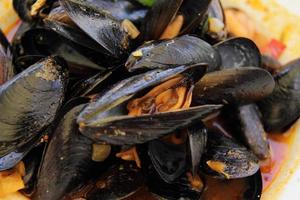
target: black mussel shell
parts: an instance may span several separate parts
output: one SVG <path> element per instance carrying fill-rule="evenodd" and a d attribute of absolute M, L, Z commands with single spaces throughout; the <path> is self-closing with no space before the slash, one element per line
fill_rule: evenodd
<path fill-rule="evenodd" d="M 97 9 L 97 7 L 92 7 L 92 5 L 80 0 L 61 0 L 60 3 L 74 22 L 88 35 L 97 42 L 105 49 L 106 49 L 108 54 L 119 59 L 129 53 L 131 42 L 128 34 L 125 29 L 121 26 L 121 22 L 118 21 L 112 17 L 109 13 L 104 10 Z"/>
<path fill-rule="evenodd" d="M 101 73 L 97 73 L 97 74 L 87 79 L 83 80 L 81 80 L 72 86 L 72 94 L 70 95 L 71 97 L 82 96 L 86 96 L 91 92 L 99 85 L 107 80 L 112 74 L 111 70 L 107 72 Z"/>
<path fill-rule="evenodd" d="M 205 15 L 211 2 L 211 0 L 203 0 L 199 1 L 191 0 L 185 0 L 182 5 L 179 11 L 179 13 L 183 15 L 184 17 L 184 23 L 180 34 L 184 34 L 192 32 L 198 27 L 201 22 L 205 17 Z"/>
<path fill-rule="evenodd" d="M 207 72 L 218 70 L 221 64 L 220 56 L 209 44 L 202 40 L 193 36 L 185 35 L 174 39 L 162 41 L 158 43 L 157 42 L 151 43 L 147 43 L 139 48 L 130 55 L 125 65 L 129 71 L 141 70 L 146 69 L 164 68 L 168 68 L 181 65 L 187 65 L 199 63 L 206 63 L 208 66 Z"/>
<path fill-rule="evenodd" d="M 241 129 L 240 131 L 242 139 L 253 152 L 259 159 L 265 159 L 269 157 L 270 153 L 265 131 L 259 116 L 258 110 L 254 104 L 247 105 L 236 107 L 236 110 Z M 222 58 L 222 63 L 224 68 L 238 68 L 247 66 L 251 66 L 260 67 L 261 63 L 261 59 L 260 53 L 254 42 L 246 38 L 233 38 L 217 44 L 215 46 Z M 258 84 L 257 88 L 260 86 Z"/>
<path fill-rule="evenodd" d="M 14 76 L 15 72 L 14 65 L 13 67 L 12 60 L 12 56 L 11 47 L 6 37 L 0 28 L 0 85 L 1 85 Z"/>
<path fill-rule="evenodd" d="M 151 9 L 152 10 L 149 10 L 145 18 L 141 28 L 142 40 L 147 41 L 154 40 L 158 40 L 167 26 L 175 17 L 183 1 L 184 0 L 175 0 L 171 1 L 167 0 L 156 0 L 154 4 Z"/>
<path fill-rule="evenodd" d="M 221 109 L 222 105 L 206 105 L 202 106 L 199 106 L 188 109 L 169 112 L 159 113 L 151 115 L 148 114 L 136 117 L 128 116 L 125 115 L 121 116 L 110 117 L 99 119 L 89 123 L 81 123 L 79 120 L 81 134 L 82 133 L 96 142 L 106 142 L 110 144 L 121 145 L 127 145 L 147 142 L 151 140 L 156 139 L 165 135 L 173 132 L 178 129 L 184 128 L 200 120 L 208 117 L 211 115 L 217 113 Z"/>
<path fill-rule="evenodd" d="M 263 187 L 263 183 L 260 169 L 258 172 L 253 175 L 249 177 L 247 177 L 249 187 L 248 188 L 245 192 L 243 196 L 244 198 L 242 199 L 247 200 L 260 200 L 261 198 Z"/>
<path fill-rule="evenodd" d="M 270 150 L 269 145 L 267 139 L 267 135 L 265 131 L 259 115 L 258 107 L 254 104 L 249 104 L 251 105 L 246 105 L 238 107 L 237 109 L 237 113 L 240 123 L 241 128 L 241 132 L 243 140 L 256 156 L 260 159 L 266 159 L 270 157 Z"/>
<path fill-rule="evenodd" d="M 166 142 L 162 140 L 153 140 L 155 141 L 150 141 L 148 145 L 148 154 L 156 171 L 165 182 L 170 183 L 174 182 L 176 179 L 182 175 L 186 168 L 186 156 L 187 158 L 186 149 L 186 145 L 185 143 L 181 144 L 174 144 Z"/>
<path fill-rule="evenodd" d="M 114 1 L 100 0 L 88 0 L 86 1 L 92 4 L 93 4 L 100 9 L 108 11 L 114 18 L 120 21 L 122 21 L 126 19 L 129 20 L 134 23 L 137 24 L 141 23 L 145 17 L 148 10 L 148 9 L 133 2 L 129 0 Z"/>
<path fill-rule="evenodd" d="M 38 173 L 43 156 L 43 154 L 46 148 L 46 144 L 45 143 L 41 145 L 32 149 L 23 159 L 22 161 L 24 162 L 25 168 L 25 175 L 23 178 L 25 186 L 25 188 L 21 191 L 24 193 L 29 196 L 31 196 L 33 193 L 35 189 L 37 180 Z"/>
<path fill-rule="evenodd" d="M 163 70 L 153 70 L 139 75 L 133 76 L 117 83 L 105 92 L 99 95 L 90 103 L 83 110 L 78 117 L 77 121 L 80 127 L 80 132 L 98 142 L 107 142 L 111 144 L 130 144 L 143 143 L 169 133 L 178 128 L 182 128 L 191 124 L 195 120 L 205 118 L 219 110 L 223 106 L 219 105 L 208 105 L 197 107 L 190 109 L 156 114 L 152 115 L 145 115 L 136 117 L 128 116 L 125 107 L 128 100 L 138 93 L 152 86 L 154 86 L 170 78 L 191 68 L 193 66 L 179 66 L 179 67 Z"/>
<path fill-rule="evenodd" d="M 205 151 L 206 146 L 207 142 L 207 130 L 204 126 L 204 125 L 200 123 L 189 127 L 187 129 L 188 136 L 189 146 L 191 165 L 193 175 L 196 175 L 198 172 L 199 167 L 201 159 L 202 156 Z"/>
<path fill-rule="evenodd" d="M 29 30 L 24 32 L 21 36 L 20 43 L 17 45 L 18 47 L 14 57 L 15 64 L 20 68 L 35 60 L 37 58 L 44 56 L 54 55 L 58 55 L 64 58 L 67 62 L 71 73 L 78 73 L 78 68 L 81 75 L 85 73 L 90 73 L 91 70 L 102 70 L 102 59 L 103 55 L 96 52 L 97 56 L 90 55 L 91 49 L 76 44 L 71 41 L 64 38 L 59 37 L 57 33 L 51 30 L 42 28 L 32 28 Z M 84 68 L 85 70 L 79 70 Z"/>
<path fill-rule="evenodd" d="M 260 109 L 263 117 L 262 119 L 265 127 L 266 131 L 271 132 L 281 132 L 287 129 L 293 122 L 297 120 L 300 115 L 300 103 L 299 99 L 300 91 L 300 59 L 297 59 L 284 66 L 284 70 L 277 74 L 275 78 L 276 85 L 274 90 L 272 94 L 258 103 Z"/>
<path fill-rule="evenodd" d="M 67 79 L 67 74 L 64 63 L 61 58 L 55 57 L 49 57 L 33 65 L 4 84 L 0 89 L 0 108 L 1 112 L 0 121 L 0 133 L 1 142 L 0 155 L 1 157 L 22 147 L 40 135 L 43 130 L 53 121 L 57 112 L 61 106 L 64 96 Z"/>
<path fill-rule="evenodd" d="M 49 17 L 44 19 L 45 26 L 54 31 L 60 35 L 73 42 L 90 49 L 101 53 L 106 51 L 101 46 L 88 36 L 82 31 L 76 27 L 69 26 L 69 25 L 62 22 L 56 21 Z"/>
<path fill-rule="evenodd" d="M 71 193 L 67 199 L 79 199 L 83 198 L 87 200 L 95 200 L 99 199 L 104 200 L 119 200 L 124 199 L 133 195 L 143 187 L 145 181 L 143 175 L 140 170 L 133 164 L 127 162 L 122 164 L 115 165 L 94 181 L 91 181 L 87 184 L 80 188 L 78 188 Z"/>
<path fill-rule="evenodd" d="M 196 83 L 193 94 L 193 103 L 197 105 L 212 103 L 235 104 L 245 104 L 254 102 L 262 99 L 266 97 L 271 94 L 275 86 L 275 82 L 273 78 L 270 73 L 262 69 L 254 67 L 245 67 L 239 68 L 226 69 L 219 71 L 208 73 L 202 77 L 199 82 Z"/>
<path fill-rule="evenodd" d="M 109 116 L 106 112 L 114 108 L 123 103 L 133 96 L 137 93 L 143 90 L 159 84 L 171 78 L 176 75 L 186 71 L 187 70 L 191 69 L 191 66 L 180 66 L 175 68 L 164 70 L 159 70 L 161 69 L 151 71 L 138 75 L 132 76 L 117 83 L 113 85 L 107 90 L 96 97 L 80 114 L 78 118 L 78 123 L 85 123 L 92 122 L 105 116 Z"/>
<path fill-rule="evenodd" d="M 91 157 L 92 155 L 92 141 L 89 139 L 81 135 L 76 124 L 76 118 L 83 106 L 77 106 L 67 113 L 58 125 L 50 141 L 44 156 L 41 168 L 37 180 L 37 187 L 32 199 L 35 200 L 60 200 L 67 194 L 80 185 L 87 179 L 93 164 Z"/>
<path fill-rule="evenodd" d="M 178 178 L 177 178 L 175 182 L 171 183 L 168 183 L 163 180 L 155 170 L 153 166 L 150 164 L 147 168 L 147 186 L 149 187 L 149 191 L 154 194 L 154 196 L 158 198 L 156 199 L 169 200 L 196 200 L 200 199 L 201 194 L 202 193 L 198 191 L 191 187 L 190 183 L 187 178 L 186 174 L 184 174 Z"/>
<path fill-rule="evenodd" d="M 22 146 L 9 153 L 4 156 L 0 157 L 0 171 L 3 171 L 12 168 L 18 164 L 31 150 L 32 149 L 39 145 L 44 133 L 40 134 L 36 134 L 38 135 L 32 137 L 31 140 Z"/>
<path fill-rule="evenodd" d="M 87 48 L 99 53 L 105 53 L 106 51 L 101 45 L 96 42 L 91 38 L 76 25 L 69 16 L 62 6 L 59 6 L 51 11 L 47 17 L 43 20 L 45 24 L 45 28 L 46 27 L 52 30 L 63 37 L 79 45 L 80 46 Z"/>
<path fill-rule="evenodd" d="M 259 165 L 258 160 L 255 155 L 251 152 L 245 147 L 239 144 L 235 141 L 219 133 L 210 132 L 208 133 L 207 148 L 207 152 L 203 156 L 203 160 L 202 158 L 203 165 L 202 167 L 205 173 L 212 175 L 217 178 L 224 179 L 231 179 L 247 177 L 252 175 L 256 173 L 259 169 Z"/>
<path fill-rule="evenodd" d="M 215 47 L 215 48 L 219 53 L 221 57 L 222 63 L 222 67 L 224 68 L 241 67 L 247 66 L 260 67 L 261 65 L 261 57 L 260 52 L 258 48 L 255 43 L 251 40 L 246 38 L 236 37 L 238 38 L 232 38 L 221 42 L 213 46 Z"/>
<path fill-rule="evenodd" d="M 81 80 L 72 86 L 70 95 L 71 97 L 80 96 L 87 96 L 96 94 L 105 91 L 105 89 L 113 85 L 118 82 L 118 81 L 123 79 L 128 78 L 131 76 L 125 68 L 121 67 L 117 67 L 115 68 L 106 70 L 106 71 L 98 73 L 86 79 Z"/>

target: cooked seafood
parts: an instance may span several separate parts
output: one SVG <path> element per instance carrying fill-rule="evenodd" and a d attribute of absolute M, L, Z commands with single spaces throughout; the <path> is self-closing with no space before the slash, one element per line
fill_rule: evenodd
<path fill-rule="evenodd" d="M 38 141 L 42 135 L 42 131 L 53 122 L 56 114 L 60 108 L 64 97 L 67 74 L 65 67 L 65 63 L 58 57 L 50 57 L 33 65 L 1 86 L 0 95 L 0 108 L 2 114 L 0 118 L 1 139 L 0 141 L 1 145 L 0 152 L 1 157 L 5 156 L 17 150 L 16 154 L 24 154 L 27 150 L 27 144 L 30 143 L 31 149 L 34 145 L 33 141 Z M 20 161 L 21 157 L 16 158 L 13 155 L 15 164 Z M 2 165 L 4 169 L 12 167 L 3 163 Z M 11 161 L 8 158 L 6 162 Z"/>
<path fill-rule="evenodd" d="M 44 200 L 101 199 L 105 200 L 138 199 L 148 196 L 153 199 L 206 199 L 211 187 L 210 182 L 222 181 L 230 184 L 237 180 L 242 183 L 236 197 L 253 200 L 260 199 L 262 183 L 259 161 L 271 158 L 265 130 L 280 130 L 287 127 L 299 117 L 298 111 L 297 62 L 291 63 L 285 71 L 279 72 L 271 69 L 263 58 L 265 69 L 261 66 L 262 59 L 259 50 L 251 40 L 244 38 L 227 38 L 224 14 L 221 3 L 216 0 L 195 1 L 191 0 L 157 0 L 148 4 L 142 4 L 138 1 L 116 0 L 68 0 L 50 1 L 46 0 L 26 1 L 13 0 L 14 7 L 23 21 L 11 44 L 0 34 L 0 160 L 0 171 L 6 172 L 21 161 L 25 162 L 25 172 L 16 179 L 25 189 L 22 193 L 34 200 Z M 228 129 L 212 127 L 219 120 L 232 125 Z M 277 114 L 278 110 L 288 114 L 288 119 Z M 264 116 L 261 123 L 260 110 Z M 20 188 L 11 188 L 12 193 Z M 294 105 L 288 108 L 285 103 Z"/>

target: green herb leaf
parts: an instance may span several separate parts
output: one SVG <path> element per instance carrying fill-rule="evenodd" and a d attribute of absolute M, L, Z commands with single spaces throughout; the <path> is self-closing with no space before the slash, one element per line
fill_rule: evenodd
<path fill-rule="evenodd" d="M 153 3 L 154 5 L 155 0 L 138 0 L 138 2 L 145 6 L 152 7 Z"/>

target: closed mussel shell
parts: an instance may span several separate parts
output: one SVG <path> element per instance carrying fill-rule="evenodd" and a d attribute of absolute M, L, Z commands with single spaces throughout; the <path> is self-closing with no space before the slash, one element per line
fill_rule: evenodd
<path fill-rule="evenodd" d="M 300 115 L 300 103 L 299 99 L 300 91 L 299 87 L 300 71 L 300 59 L 297 59 L 284 66 L 284 70 L 279 73 L 275 76 L 275 80 L 276 84 L 273 93 L 268 97 L 259 102 L 258 104 L 263 116 L 263 121 L 266 131 L 273 132 L 281 132 L 287 129 Z"/>
<path fill-rule="evenodd" d="M 258 160 L 255 155 L 246 148 L 235 141 L 219 133 L 209 132 L 208 135 L 207 148 L 207 152 L 203 156 L 203 160 L 202 160 L 205 173 L 212 175 L 217 178 L 226 179 L 230 179 L 247 177 L 252 175 L 256 173 L 259 169 Z"/>
<path fill-rule="evenodd" d="M 78 105 L 67 113 L 60 122 L 52 137 L 45 153 L 43 161 L 38 178 L 36 190 L 33 197 L 34 200 L 59 200 L 70 192 L 71 192 L 73 188 L 77 187 L 83 183 L 87 178 L 93 164 L 92 159 L 92 141 L 79 133 L 77 124 L 76 123 L 76 117 L 83 107 Z"/>
<path fill-rule="evenodd" d="M 42 130 L 50 124 L 54 119 L 57 112 L 61 106 L 64 97 L 65 87 L 67 80 L 67 74 L 65 65 L 61 58 L 55 57 L 49 57 L 33 65 L 1 86 L 0 91 L 0 108 L 1 112 L 0 121 L 0 156 L 3 156 L 25 145 L 35 138 L 38 137 Z"/>
<path fill-rule="evenodd" d="M 214 71 L 220 69 L 221 61 L 220 57 L 216 50 L 205 41 L 193 36 L 186 35 L 179 37 L 172 40 L 167 40 L 159 42 L 147 43 L 139 48 L 135 51 L 131 53 L 125 65 L 129 71 L 142 70 L 148 69 L 163 68 L 168 68 L 175 67 L 181 65 L 188 65 L 200 63 L 206 63 L 208 67 L 207 71 L 209 72 Z"/>
<path fill-rule="evenodd" d="M 226 69 L 219 71 L 208 73 L 204 75 L 202 79 L 195 84 L 193 99 L 194 104 L 198 105 L 201 104 L 213 103 L 236 104 L 238 105 L 250 103 L 263 99 L 272 93 L 274 88 L 275 84 L 274 80 L 270 73 L 265 70 L 255 67 L 245 67 L 241 68 L 236 68 Z"/>

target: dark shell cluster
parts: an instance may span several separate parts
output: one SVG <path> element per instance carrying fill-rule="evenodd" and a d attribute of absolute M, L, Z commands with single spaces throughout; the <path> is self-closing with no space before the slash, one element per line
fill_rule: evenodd
<path fill-rule="evenodd" d="M 21 161 L 25 163 L 26 171 L 24 192 L 34 200 L 57 200 L 66 199 L 109 200 L 130 198 L 143 189 L 157 199 L 183 199 L 196 200 L 201 199 L 206 186 L 205 176 L 220 180 L 245 179 L 247 186 L 240 199 L 254 200 L 260 199 L 262 184 L 258 161 L 270 158 L 270 151 L 265 132 L 280 132 L 287 129 L 300 115 L 300 60 L 289 63 L 278 73 L 270 73 L 262 62 L 263 58 L 254 42 L 245 38 L 227 38 L 226 28 L 214 34 L 207 27 L 208 19 L 214 18 L 225 25 L 223 10 L 219 1 L 169 0 L 155 0 L 152 6 L 148 7 L 135 0 L 23 0 L 14 0 L 13 4 L 22 22 L 10 44 L 1 32 L 0 42 L 0 172 L 11 168 Z M 162 35 L 179 16 L 181 27 L 175 37 L 160 39 Z M 226 132 L 213 125 L 217 123 L 226 124 Z M 126 155 L 131 149 L 135 150 L 133 155 Z"/>

